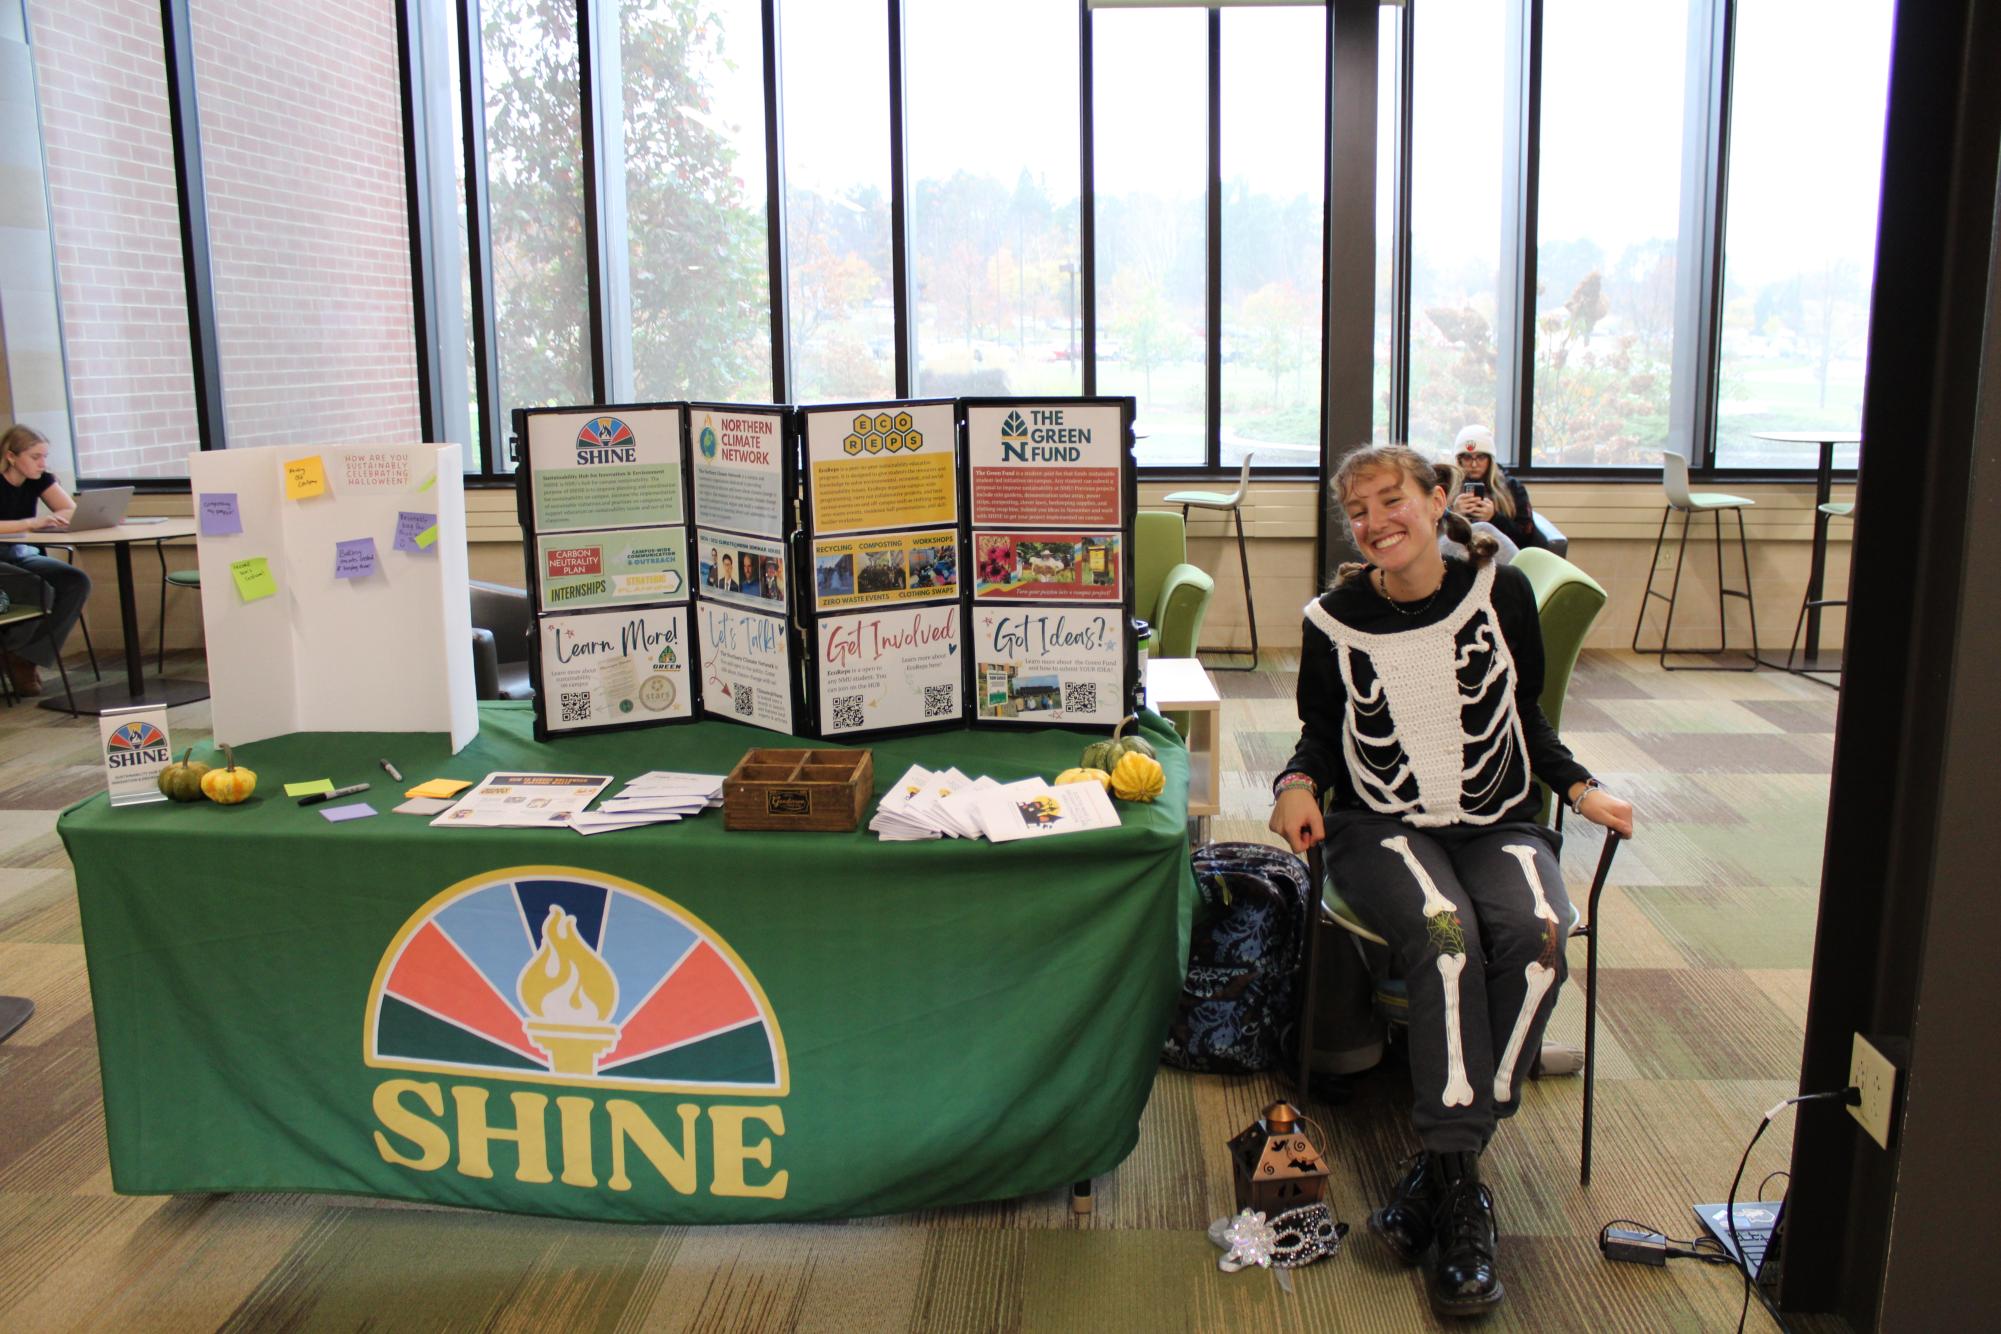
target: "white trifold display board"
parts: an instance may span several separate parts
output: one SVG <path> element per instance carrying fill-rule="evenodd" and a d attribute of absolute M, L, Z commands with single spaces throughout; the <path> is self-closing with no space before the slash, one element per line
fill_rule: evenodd
<path fill-rule="evenodd" d="M 477 735 L 462 463 L 457 444 L 303 445 L 204 451 L 189 456 L 190 481 L 201 530 L 197 540 L 215 740 L 235 745 L 300 731 L 448 732 L 454 754 Z M 325 481 L 319 493 L 301 499 L 288 496 L 287 467 L 316 457 Z M 266 561 L 276 592 L 254 597 L 238 584 L 233 567 L 258 557 Z M 356 575 L 355 547 L 364 538 L 373 539 L 373 561 L 365 574 Z M 421 546 L 408 534 L 416 515 L 434 519 L 435 530 Z M 234 497 L 233 519 L 210 521 Z"/>

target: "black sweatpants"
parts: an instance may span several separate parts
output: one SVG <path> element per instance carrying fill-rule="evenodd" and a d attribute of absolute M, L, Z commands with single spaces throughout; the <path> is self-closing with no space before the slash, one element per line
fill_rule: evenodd
<path fill-rule="evenodd" d="M 1338 811 L 1327 815 L 1326 867 L 1340 893 L 1363 923 L 1387 940 L 1408 992 L 1409 1050 L 1414 1089 L 1413 1123 L 1424 1147 L 1436 1153 L 1483 1150 L 1500 1118 L 1512 1114 L 1566 972 L 1564 945 L 1574 923 L 1552 831 L 1530 823 L 1422 828 L 1366 811 Z"/>

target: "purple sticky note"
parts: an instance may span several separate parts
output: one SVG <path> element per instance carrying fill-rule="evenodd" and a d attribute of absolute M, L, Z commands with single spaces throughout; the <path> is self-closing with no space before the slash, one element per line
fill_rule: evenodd
<path fill-rule="evenodd" d="M 320 812 L 325 820 L 335 823 L 370 817 L 377 814 L 373 807 L 366 802 L 357 802 L 337 807 L 324 809 Z"/>
<path fill-rule="evenodd" d="M 238 534 L 243 531 L 236 493 L 201 493 L 198 497 L 201 536 L 220 536 Z"/>
<path fill-rule="evenodd" d="M 377 556 L 373 537 L 363 537 L 358 539 L 338 541 L 336 546 L 335 575 L 336 579 L 353 579 L 366 577 L 375 571 Z"/>
<path fill-rule="evenodd" d="M 433 528 L 437 521 L 434 513 L 399 512 L 393 550 L 415 554 L 425 554 L 425 544 L 420 543 L 419 538 L 428 530 Z"/>

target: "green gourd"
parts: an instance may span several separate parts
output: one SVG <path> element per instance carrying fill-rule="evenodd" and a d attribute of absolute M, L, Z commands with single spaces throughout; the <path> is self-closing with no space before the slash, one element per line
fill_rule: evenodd
<path fill-rule="evenodd" d="M 184 754 L 180 762 L 168 765 L 161 772 L 158 779 L 159 790 L 174 802 L 196 802 L 205 799 L 201 780 L 211 770 L 209 765 L 191 761 L 192 746 Z"/>
<path fill-rule="evenodd" d="M 1128 754 L 1139 754 L 1151 759 L 1157 757 L 1152 745 L 1137 735 L 1128 736 L 1124 734 L 1127 725 L 1138 722 L 1136 716 L 1128 716 L 1120 722 L 1111 738 L 1092 743 L 1085 749 L 1079 763 L 1081 767 L 1099 769 L 1109 773 L 1115 771 L 1119 759 Z"/>

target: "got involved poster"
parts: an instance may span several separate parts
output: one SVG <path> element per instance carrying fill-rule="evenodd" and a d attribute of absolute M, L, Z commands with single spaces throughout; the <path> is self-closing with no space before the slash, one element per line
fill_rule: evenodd
<path fill-rule="evenodd" d="M 968 400 L 964 405 L 965 496 L 973 585 L 966 618 L 968 688 L 975 724 L 1111 726 L 1125 716 L 1136 685 L 1135 643 L 1131 628 L 1132 589 L 1131 544 L 1137 485 L 1131 451 L 1132 399 Z"/>

